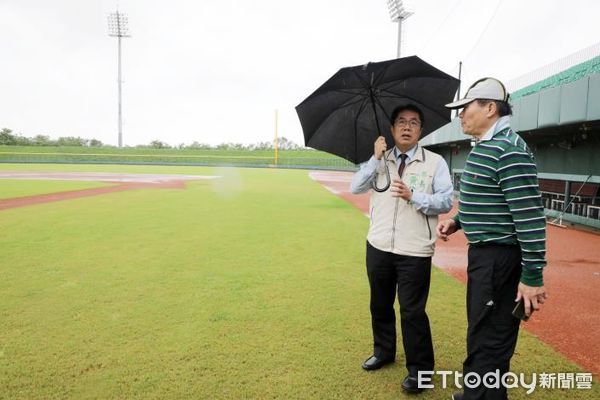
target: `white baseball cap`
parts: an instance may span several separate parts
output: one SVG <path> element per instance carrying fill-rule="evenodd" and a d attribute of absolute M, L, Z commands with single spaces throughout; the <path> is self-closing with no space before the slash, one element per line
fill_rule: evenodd
<path fill-rule="evenodd" d="M 478 99 L 495 100 L 507 102 L 509 95 L 504 86 L 498 79 L 487 77 L 478 80 L 470 86 L 464 98 L 444 106 L 450 109 L 457 109 L 462 108 L 473 101 Z"/>

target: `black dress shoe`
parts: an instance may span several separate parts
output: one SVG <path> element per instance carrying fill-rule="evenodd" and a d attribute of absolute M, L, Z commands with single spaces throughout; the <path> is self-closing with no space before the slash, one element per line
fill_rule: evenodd
<path fill-rule="evenodd" d="M 395 359 L 381 359 L 374 356 L 372 356 L 366 360 L 365 361 L 362 365 L 363 369 L 368 371 L 380 369 L 382 367 L 387 364 L 393 363 Z"/>
<path fill-rule="evenodd" d="M 452 400 L 463 400 L 463 394 L 461 393 L 456 393 L 452 395 Z"/>
<path fill-rule="evenodd" d="M 409 375 L 403 381 L 401 386 L 403 390 L 404 390 L 409 393 L 414 394 L 420 393 L 424 390 L 423 388 L 419 388 L 417 378 L 414 377 Z"/>

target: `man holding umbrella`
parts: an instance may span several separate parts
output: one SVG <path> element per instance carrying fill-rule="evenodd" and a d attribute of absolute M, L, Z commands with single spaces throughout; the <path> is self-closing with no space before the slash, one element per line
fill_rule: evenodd
<path fill-rule="evenodd" d="M 410 393 L 420 392 L 417 382 L 418 371 L 433 371 L 434 359 L 429 321 L 425 311 L 430 281 L 431 259 L 434 249 L 437 215 L 451 209 L 453 189 L 447 165 L 442 157 L 418 146 L 418 139 L 432 132 L 450 121 L 450 110 L 443 106 L 453 99 L 459 84 L 458 80 L 415 56 L 396 59 L 343 68 L 338 71 L 296 107 L 307 146 L 334 154 L 356 164 L 362 163 L 360 171 L 354 176 L 351 189 L 355 193 L 367 192 L 372 186 L 374 190 L 371 196 L 371 223 L 367 239 L 367 272 L 371 289 L 371 307 L 374 342 L 374 354 L 363 363 L 364 370 L 375 370 L 396 359 L 396 333 L 394 304 L 397 290 L 400 305 L 401 323 L 408 375 L 401 386 Z M 379 121 L 390 121 L 392 134 L 383 134 Z M 386 168 L 384 174 L 377 171 L 379 162 Z"/>
<path fill-rule="evenodd" d="M 363 363 L 362 368 L 368 371 L 378 369 L 396 359 L 396 333 L 394 304 L 397 293 L 400 306 L 401 326 L 408 376 L 402 381 L 402 388 L 409 393 L 417 393 L 421 391 L 417 383 L 418 371 L 434 371 L 434 355 L 429 321 L 425 310 L 430 286 L 431 258 L 434 252 L 435 232 L 438 214 L 451 210 L 453 189 L 447 164 L 442 157 L 417 145 L 426 121 L 420 108 L 412 104 L 404 104 L 395 108 L 390 116 L 391 132 L 395 146 L 388 150 L 385 139 L 381 136 L 375 140 L 373 155 L 354 176 L 351 185 L 351 190 L 354 194 L 367 192 L 371 188 L 384 186 L 386 177 L 378 171 L 379 164 L 386 164 L 390 171 L 392 183 L 386 191 L 372 190 L 370 201 L 370 226 L 367 237 L 366 264 L 370 288 L 370 305 L 374 343 L 374 353 Z"/>

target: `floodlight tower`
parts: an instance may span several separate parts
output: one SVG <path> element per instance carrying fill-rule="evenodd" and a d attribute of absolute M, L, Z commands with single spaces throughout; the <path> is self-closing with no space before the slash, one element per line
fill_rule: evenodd
<path fill-rule="evenodd" d="M 397 58 L 400 58 L 401 54 L 401 38 L 402 22 L 414 13 L 407 11 L 403 4 L 402 0 L 388 0 L 388 8 L 392 22 L 398 22 L 398 33 L 397 54 Z"/>
<path fill-rule="evenodd" d="M 113 37 L 117 37 L 118 41 L 118 146 L 122 147 L 122 101 L 121 56 L 121 38 L 130 37 L 129 33 L 128 20 L 126 14 L 120 13 L 117 8 L 117 12 L 108 14 L 108 24 L 109 36 Z"/>

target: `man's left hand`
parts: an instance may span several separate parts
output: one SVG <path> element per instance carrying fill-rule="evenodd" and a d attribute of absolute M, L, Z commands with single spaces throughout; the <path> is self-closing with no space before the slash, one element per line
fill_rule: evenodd
<path fill-rule="evenodd" d="M 544 286 L 534 287 L 536 286 L 529 286 L 519 282 L 516 300 L 514 301 L 518 302 L 522 297 L 524 301 L 525 314 L 529 317 L 534 310 L 539 310 L 542 303 L 544 303 L 548 296 L 545 290 Z"/>
<path fill-rule="evenodd" d="M 392 197 L 399 197 L 409 202 L 412 198 L 412 191 L 409 186 L 407 186 L 404 182 L 400 180 L 394 179 L 391 185 L 390 189 Z"/>

